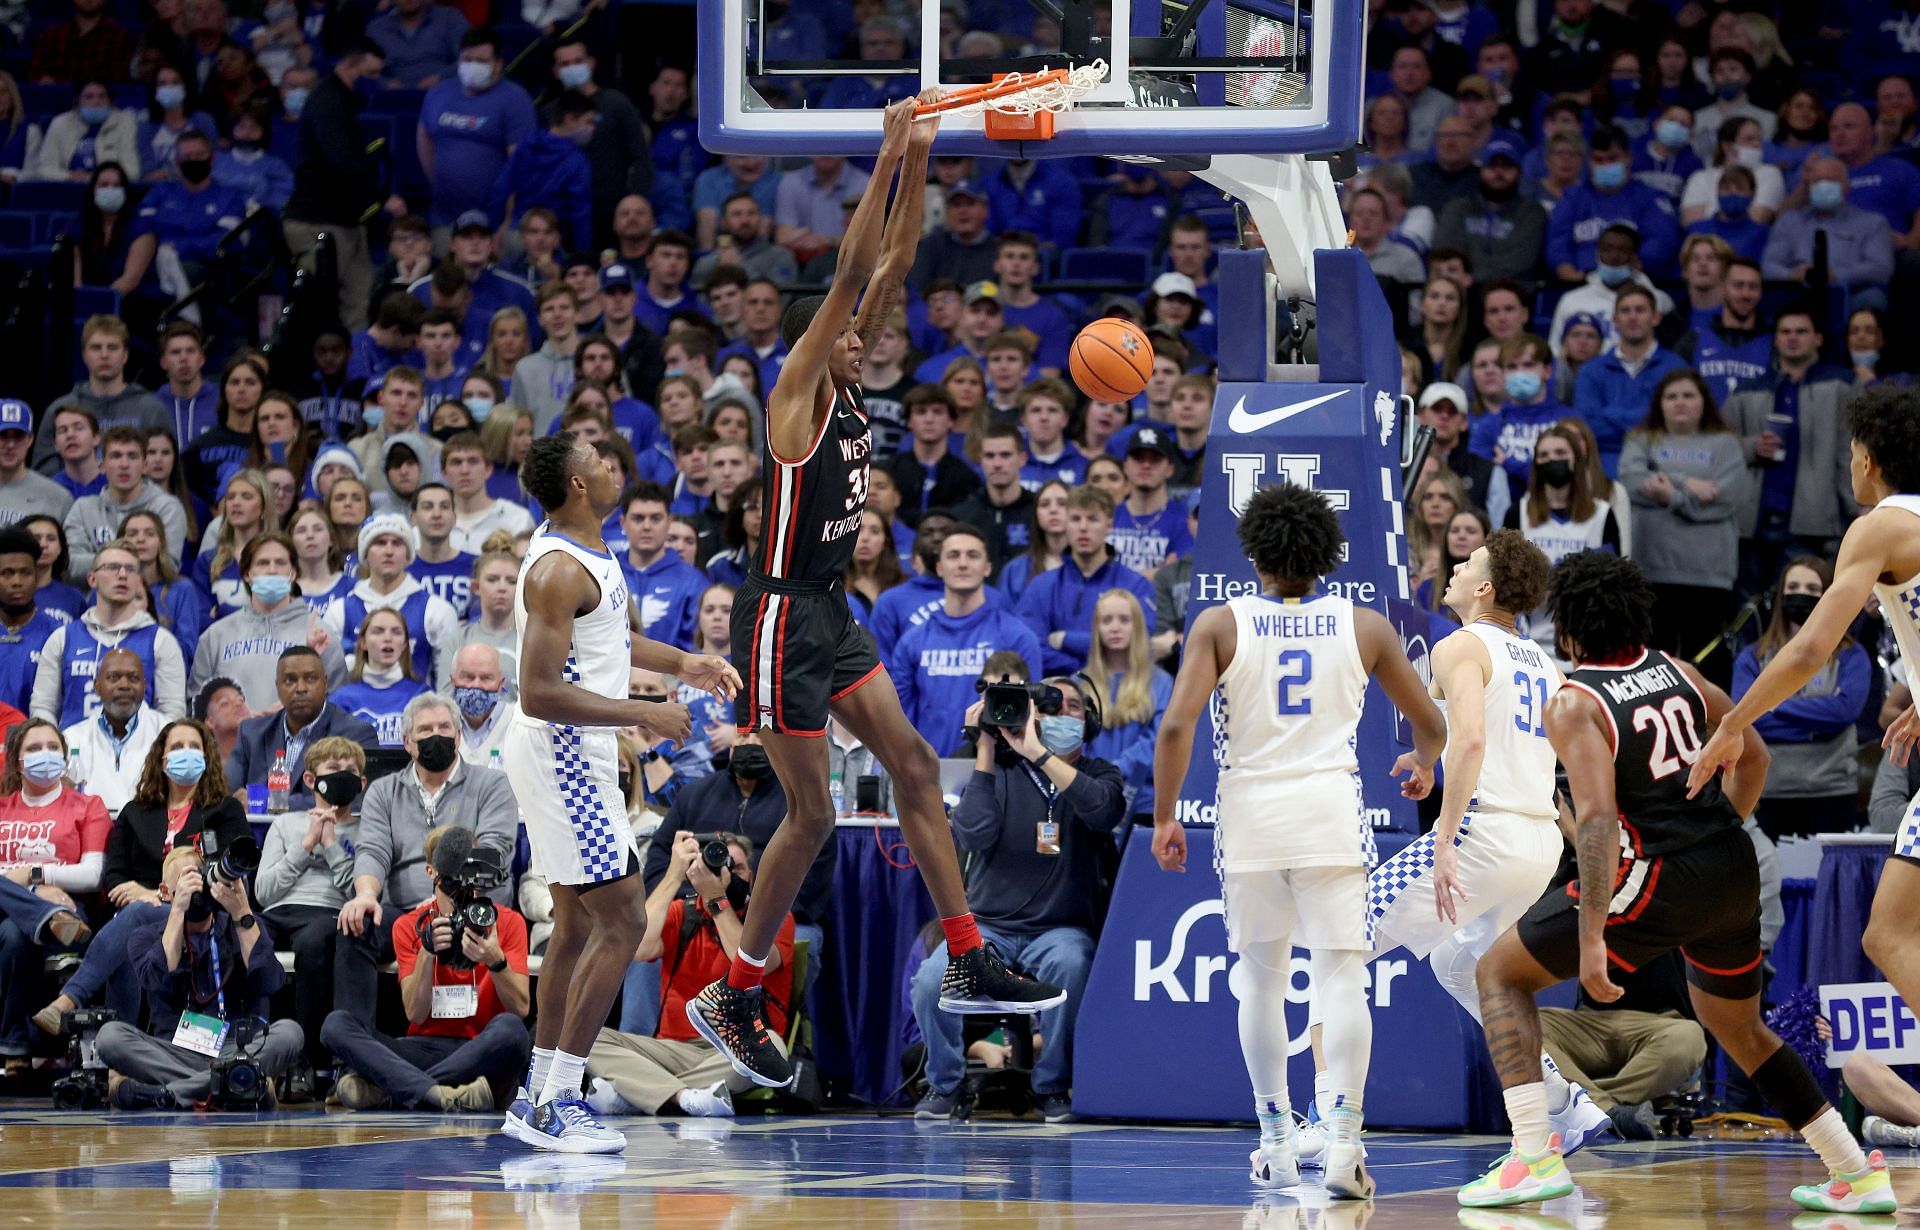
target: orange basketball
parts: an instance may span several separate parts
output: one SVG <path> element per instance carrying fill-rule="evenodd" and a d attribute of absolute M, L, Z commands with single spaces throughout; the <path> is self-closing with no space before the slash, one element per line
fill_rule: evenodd
<path fill-rule="evenodd" d="M 1149 338 L 1139 325 L 1120 317 L 1104 317 L 1094 321 L 1081 330 L 1070 347 L 1069 366 L 1071 377 L 1080 390 L 1093 400 L 1109 403 L 1125 403 L 1144 390 L 1152 374 L 1154 355 Z"/>

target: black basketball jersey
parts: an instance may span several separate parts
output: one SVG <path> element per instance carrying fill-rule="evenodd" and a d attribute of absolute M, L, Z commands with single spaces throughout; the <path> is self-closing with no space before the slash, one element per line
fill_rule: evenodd
<path fill-rule="evenodd" d="M 1687 776 L 1710 733 L 1707 707 L 1700 692 L 1672 659 L 1660 651 L 1646 650 L 1630 664 L 1621 666 L 1584 666 L 1570 674 L 1565 682 L 1593 696 L 1602 706 L 1610 725 L 1614 755 L 1616 799 L 1628 852 L 1646 856 L 1670 853 L 1694 846 L 1743 823 L 1722 792 L 1717 774 L 1694 799 L 1687 799 Z"/>
<path fill-rule="evenodd" d="M 858 388 L 838 389 L 829 413 L 810 449 L 797 459 L 781 459 L 773 449 L 769 432 L 761 468 L 765 481 L 763 530 L 758 562 L 760 572 L 773 579 L 825 582 L 841 576 L 850 562 L 867 496 L 873 438 Z"/>

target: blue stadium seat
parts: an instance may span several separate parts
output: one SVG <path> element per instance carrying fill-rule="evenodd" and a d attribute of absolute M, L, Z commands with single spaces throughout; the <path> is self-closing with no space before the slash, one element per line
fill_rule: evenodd
<path fill-rule="evenodd" d="M 112 87 L 111 92 L 114 104 L 119 107 L 144 112 L 151 102 L 148 87 L 138 83 L 126 83 Z"/>
<path fill-rule="evenodd" d="M 8 204 L 13 211 L 79 215 L 90 190 L 86 184 L 68 181 L 28 181 L 16 184 Z"/>
<path fill-rule="evenodd" d="M 84 324 L 85 320 L 96 315 L 106 315 L 119 316 L 121 312 L 121 295 L 110 287 L 81 286 L 74 289 L 74 316 L 77 324 Z"/>
<path fill-rule="evenodd" d="M 29 115 L 52 115 L 72 109 L 77 95 L 76 87 L 62 83 L 35 83 L 21 82 L 19 86 L 24 110 Z"/>
<path fill-rule="evenodd" d="M 23 248 L 31 246 L 40 241 L 39 215 L 12 211 L 0 212 L 0 247 Z"/>
<path fill-rule="evenodd" d="M 426 91 L 421 89 L 401 88 L 382 88 L 374 93 L 367 107 L 367 113 L 414 117 L 418 116 Z"/>
<path fill-rule="evenodd" d="M 1150 280 L 1151 253 L 1143 248 L 1068 248 L 1061 253 L 1058 279 L 1071 282 L 1107 282 L 1119 285 L 1141 286 Z"/>

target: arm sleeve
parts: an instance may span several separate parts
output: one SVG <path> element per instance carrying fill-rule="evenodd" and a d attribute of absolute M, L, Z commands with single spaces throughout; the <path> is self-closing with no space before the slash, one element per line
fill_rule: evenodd
<path fill-rule="evenodd" d="M 1909 788 L 1909 775 L 1906 769 L 1894 765 L 1889 757 L 1884 753 L 1874 778 L 1869 807 L 1869 831 L 1889 834 L 1897 832 L 1906 814 L 1913 792 Z"/>
<path fill-rule="evenodd" d="M 186 977 L 186 967 L 169 971 L 161 940 L 165 921 L 163 917 L 159 922 L 136 928 L 127 936 L 127 957 L 139 986 L 153 998 L 171 1002 L 174 998 L 179 985 Z"/>
<path fill-rule="evenodd" d="M 489 772 L 482 776 L 483 789 L 480 794 L 479 809 L 474 829 L 476 846 L 490 847 L 503 855 L 502 866 L 510 865 L 514 854 L 518 831 L 518 810 L 510 785 L 504 774 Z"/>
<path fill-rule="evenodd" d="M 1894 255 L 1891 231 L 1883 219 L 1874 216 L 1874 225 L 1861 249 L 1861 267 L 1856 273 L 1854 285 L 1884 285 L 1891 281 L 1894 273 Z"/>
<path fill-rule="evenodd" d="M 1044 646 L 1051 631 L 1047 603 L 1057 579 L 1046 573 L 1032 578 L 1023 592 L 1016 612 L 1033 632 L 1037 641 Z"/>
<path fill-rule="evenodd" d="M 154 688 L 155 707 L 171 720 L 186 717 L 186 668 L 179 644 L 170 631 L 161 628 L 154 640 L 155 673 Z"/>
<path fill-rule="evenodd" d="M 1075 779 L 1060 796 L 1060 802 L 1065 806 L 1067 814 L 1088 828 L 1103 833 L 1111 833 L 1126 817 L 1124 784 L 1120 770 L 1111 763 L 1096 758 L 1082 761 Z"/>
<path fill-rule="evenodd" d="M 1857 722 L 1865 705 L 1872 681 L 1872 669 L 1865 651 L 1857 644 L 1838 654 L 1836 685 L 1833 692 L 1818 696 L 1797 694 L 1774 708 L 1773 716 L 1812 728 L 1821 735 L 1837 733 Z"/>
<path fill-rule="evenodd" d="M 1623 445 L 1619 460 L 1618 475 L 1620 483 L 1626 488 L 1630 502 L 1635 506 L 1658 507 L 1664 506 L 1641 493 L 1641 486 L 1654 472 L 1649 464 L 1645 438 L 1639 432 L 1628 436 Z"/>
<path fill-rule="evenodd" d="M 1797 219 L 1789 216 L 1776 219 L 1769 233 L 1762 257 L 1763 276 L 1768 280 L 1783 281 L 1789 278 L 1793 266 L 1799 263 L 1796 257 L 1798 232 Z"/>
<path fill-rule="evenodd" d="M 999 798 L 997 773 L 975 769 L 964 786 L 951 818 L 956 843 L 960 848 L 975 852 L 989 852 L 996 846 L 1000 831 L 1000 818 L 1003 808 Z"/>
<path fill-rule="evenodd" d="M 179 500 L 171 498 L 156 509 L 163 525 L 167 548 L 176 566 L 181 562 L 187 531 L 185 512 Z"/>
<path fill-rule="evenodd" d="M 91 544 L 91 536 L 86 530 L 84 513 L 87 511 L 84 500 L 77 500 L 68 509 L 63 519 L 64 533 L 70 545 L 69 556 L 69 575 L 83 577 L 91 571 L 94 554 Z"/>
<path fill-rule="evenodd" d="M 52 631 L 43 646 L 38 661 L 31 699 L 31 715 L 57 722 L 61 708 L 62 657 L 64 653 L 65 631 L 64 627 Z"/>
<path fill-rule="evenodd" d="M 1678 247 L 1678 232 L 1677 219 L 1672 205 L 1662 194 L 1648 189 L 1649 203 L 1643 212 L 1642 241 L 1639 255 L 1644 266 L 1657 271 L 1671 269 L 1677 257 Z"/>
<path fill-rule="evenodd" d="M 83 854 L 77 863 L 67 864 L 47 865 L 42 873 L 45 883 L 72 893 L 90 893 L 99 888 L 103 869 L 103 854 L 97 850 Z"/>
<path fill-rule="evenodd" d="M 1725 448 L 1716 450 L 1714 469 L 1706 476 L 1718 486 L 1717 496 L 1711 501 L 1703 503 L 1682 487 L 1677 490 L 1681 498 L 1673 510 L 1686 521 L 1705 523 L 1729 520 L 1736 514 L 1744 496 L 1747 471 L 1738 449 L 1730 441 Z"/>
<path fill-rule="evenodd" d="M 390 791 L 370 792 L 364 798 L 362 816 L 356 832 L 355 876 L 373 876 L 381 880 L 383 896 L 392 856 L 392 837 L 389 812 Z"/>
<path fill-rule="evenodd" d="M 254 893 L 255 903 L 262 909 L 270 909 L 277 905 L 299 878 L 309 856 L 290 841 L 287 835 L 289 824 L 282 818 L 275 821 L 269 829 L 261 850 L 259 868 L 255 878 Z"/>
<path fill-rule="evenodd" d="M 1568 200 L 1563 199 L 1550 215 L 1546 247 L 1546 259 L 1550 270 L 1557 270 L 1561 264 L 1574 264 L 1574 246 L 1572 236 L 1574 221 Z"/>
<path fill-rule="evenodd" d="M 514 195 L 521 155 L 516 151 L 502 166 L 491 187 L 487 205 L 487 212 L 491 225 L 497 229 L 513 221 L 507 209 L 508 199 Z"/>
<path fill-rule="evenodd" d="M 1752 648 L 1748 647 L 1740 652 L 1734 663 L 1732 686 L 1730 694 L 1736 702 L 1743 698 L 1757 678 L 1760 671 L 1758 659 Z"/>
<path fill-rule="evenodd" d="M 108 834 L 101 887 L 107 890 L 133 879 L 132 854 L 134 838 L 124 812 L 115 820 Z"/>

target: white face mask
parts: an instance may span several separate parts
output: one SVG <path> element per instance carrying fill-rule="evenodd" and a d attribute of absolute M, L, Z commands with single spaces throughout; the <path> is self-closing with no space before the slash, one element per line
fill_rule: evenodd
<path fill-rule="evenodd" d="M 1739 165 L 1752 169 L 1762 165 L 1764 157 L 1764 151 L 1762 147 L 1742 146 L 1737 146 L 1735 150 L 1736 161 Z"/>
<path fill-rule="evenodd" d="M 463 61 L 457 65 L 458 79 L 463 87 L 468 90 L 477 91 L 486 88 L 493 80 L 494 70 L 491 64 Z"/>

